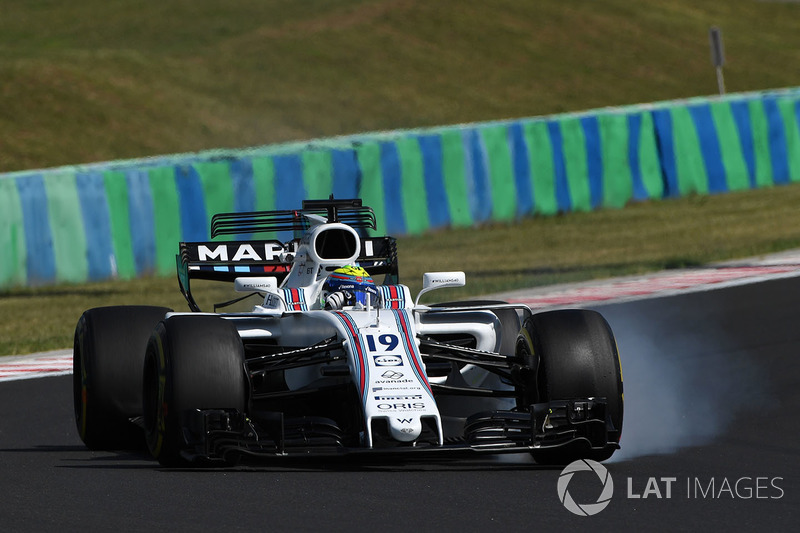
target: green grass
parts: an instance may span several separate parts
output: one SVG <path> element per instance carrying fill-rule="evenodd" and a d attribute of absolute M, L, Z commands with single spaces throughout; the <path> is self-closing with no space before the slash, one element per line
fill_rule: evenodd
<path fill-rule="evenodd" d="M 438 301 L 569 281 L 577 281 L 698 265 L 714 261 L 751 256 L 800 247 L 800 184 L 741 193 L 706 197 L 696 197 L 634 205 L 627 208 L 523 220 L 516 224 L 487 226 L 479 229 L 460 229 L 398 239 L 401 281 L 411 286 L 414 294 L 419 290 L 423 271 L 462 270 L 467 273 L 467 287 L 460 289 L 444 289 L 433 294 L 425 301 Z M 14 354 L 69 347 L 74 326 L 83 310 L 91 307 L 126 303 L 162 305 L 188 311 L 174 277 L 31 289 L 17 289 L 0 293 L 0 354 Z M 206 281 L 206 287 L 196 287 L 202 309 L 211 310 L 213 304 L 236 296 L 226 288 L 213 291 Z"/>
<path fill-rule="evenodd" d="M 799 85 L 795 66 L 800 62 L 800 4 L 741 0 L 727 2 L 598 0 L 589 2 L 440 0 L 433 2 L 406 0 L 262 0 L 138 2 L 105 0 L 15 2 L 0 0 L 0 140 L 0 172 L 217 148 L 235 148 L 377 130 L 439 125 L 529 116 L 712 94 L 718 89 L 708 46 L 708 27 L 721 26 L 726 48 L 725 80 L 729 91 L 743 91 Z"/>

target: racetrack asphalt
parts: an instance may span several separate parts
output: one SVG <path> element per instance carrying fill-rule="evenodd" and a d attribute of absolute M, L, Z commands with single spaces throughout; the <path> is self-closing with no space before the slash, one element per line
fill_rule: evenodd
<path fill-rule="evenodd" d="M 228 470 L 179 471 L 160 468 L 141 451 L 91 452 L 82 447 L 73 422 L 70 375 L 0 383 L 0 527 L 7 531 L 149 530 L 330 531 L 378 529 L 388 531 L 507 531 L 572 529 L 658 531 L 678 530 L 795 531 L 800 513 L 800 366 L 798 362 L 800 302 L 800 278 L 792 277 L 710 291 L 596 306 L 608 319 L 619 341 L 626 390 L 626 412 L 621 451 L 605 464 L 615 485 L 609 505 L 595 516 L 575 516 L 561 504 L 557 487 L 561 468 L 541 468 L 524 459 L 477 460 L 450 464 L 370 465 L 340 464 L 249 466 Z M 594 503 L 602 491 L 598 478 L 581 471 L 568 484 L 568 493 L 578 503 Z"/>

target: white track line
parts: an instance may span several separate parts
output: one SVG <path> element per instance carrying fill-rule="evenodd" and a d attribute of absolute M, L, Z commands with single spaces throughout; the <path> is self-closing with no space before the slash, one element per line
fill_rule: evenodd
<path fill-rule="evenodd" d="M 705 268 L 690 269 L 608 280 L 521 290 L 499 294 L 494 297 L 515 303 L 523 303 L 534 309 L 551 308 L 567 306 L 585 306 L 667 296 L 683 293 L 705 291 L 775 279 L 800 276 L 800 249 L 757 259 L 724 263 Z M 0 382 L 68 374 L 72 374 L 72 349 L 21 356 L 0 357 Z"/>
<path fill-rule="evenodd" d="M 799 265 L 731 266 L 719 268 L 686 270 L 674 273 L 662 273 L 640 277 L 635 277 L 559 287 L 550 287 L 545 290 L 516 291 L 495 295 L 500 299 L 515 303 L 521 303 L 535 309 L 569 306 L 589 306 L 669 296 L 678 294 L 713 290 L 776 279 L 800 276 L 800 263 Z"/>
<path fill-rule="evenodd" d="M 47 352 L 25 356 L 10 356 L 0 358 L 0 382 L 24 379 L 70 374 L 72 373 L 72 349 Z"/>

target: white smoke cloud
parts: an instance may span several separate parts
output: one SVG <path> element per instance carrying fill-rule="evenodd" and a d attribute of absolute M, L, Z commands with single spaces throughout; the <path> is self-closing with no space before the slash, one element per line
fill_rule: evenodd
<path fill-rule="evenodd" d="M 645 455 L 670 453 L 680 448 L 705 444 L 719 436 L 741 415 L 764 405 L 769 397 L 766 375 L 745 347 L 737 346 L 735 332 L 726 331 L 700 310 L 673 305 L 660 307 L 657 300 L 646 304 L 629 304 L 599 309 L 612 326 L 619 345 L 624 380 L 625 408 L 621 448 L 611 460 L 618 461 Z"/>

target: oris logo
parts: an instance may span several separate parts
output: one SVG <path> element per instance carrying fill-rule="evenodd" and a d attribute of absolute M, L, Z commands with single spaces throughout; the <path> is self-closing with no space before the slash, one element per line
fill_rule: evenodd
<path fill-rule="evenodd" d="M 373 356 L 375 364 L 378 366 L 402 366 L 403 362 L 401 357 L 393 355 L 384 355 L 380 356 Z"/>
<path fill-rule="evenodd" d="M 415 402 L 413 403 L 382 403 L 377 405 L 378 409 L 383 410 L 421 410 L 425 409 L 425 404 L 422 402 Z"/>

